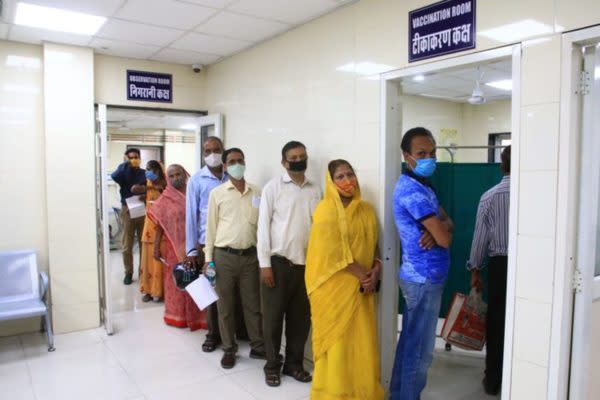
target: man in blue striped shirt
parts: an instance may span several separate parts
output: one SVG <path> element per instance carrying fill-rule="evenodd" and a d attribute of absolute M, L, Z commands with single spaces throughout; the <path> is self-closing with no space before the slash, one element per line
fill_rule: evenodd
<path fill-rule="evenodd" d="M 470 257 L 466 267 L 471 271 L 471 286 L 480 291 L 484 288 L 480 275 L 480 271 L 483 266 L 485 257 L 489 258 L 488 265 L 488 306 L 486 326 L 487 343 L 486 348 L 486 364 L 485 377 L 483 383 L 486 393 L 494 395 L 499 392 L 502 380 L 504 333 L 505 327 L 506 292 L 507 282 L 507 264 L 510 188 L 510 161 L 511 147 L 507 146 L 503 151 L 501 157 L 504 176 L 501 182 L 485 193 L 481 198 L 478 209 L 475 228 Z"/>

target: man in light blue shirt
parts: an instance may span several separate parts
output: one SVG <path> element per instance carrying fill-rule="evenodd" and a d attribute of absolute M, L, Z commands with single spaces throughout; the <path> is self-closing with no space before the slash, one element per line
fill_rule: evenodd
<path fill-rule="evenodd" d="M 221 157 L 224 151 L 224 145 L 220 138 L 212 136 L 206 139 L 203 145 L 203 157 L 206 165 L 189 179 L 186 194 L 186 250 L 189 260 L 198 267 L 202 267 L 204 263 L 204 254 L 203 250 L 205 241 L 209 194 L 215 188 L 228 180 L 228 175 L 224 172 Z M 220 343 L 220 338 L 216 302 L 208 307 L 208 332 L 202 348 L 206 352 L 214 351 Z"/>

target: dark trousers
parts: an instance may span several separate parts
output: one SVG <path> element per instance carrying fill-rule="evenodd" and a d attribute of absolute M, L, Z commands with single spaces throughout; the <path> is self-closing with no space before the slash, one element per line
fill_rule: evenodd
<path fill-rule="evenodd" d="M 505 325 L 506 298 L 507 280 L 507 256 L 497 256 L 490 258 L 488 270 L 488 305 L 486 325 L 487 344 L 486 345 L 486 368 L 485 372 L 486 380 L 486 385 L 490 388 L 496 389 L 500 387 L 502 380 L 503 357 Z"/>
<path fill-rule="evenodd" d="M 217 302 L 215 302 L 207 308 L 207 315 L 208 331 L 205 338 L 219 342 L 221 341 L 219 326 L 218 311 Z M 241 303 L 241 299 L 239 295 L 239 289 L 235 292 L 236 311 L 235 309 L 236 321 L 236 335 L 238 339 L 241 338 L 247 339 L 248 335 L 244 321 L 243 309 Z M 205 257 L 204 253 L 199 251 L 198 254 L 198 262 L 201 267 L 205 262 Z"/>
<path fill-rule="evenodd" d="M 224 351 L 237 351 L 237 344 L 235 340 L 236 320 L 235 293 L 238 292 L 242 301 L 244 319 L 250 340 L 250 345 L 252 349 L 258 352 L 264 351 L 264 343 L 262 331 L 262 318 L 260 306 L 260 294 L 258 261 L 256 253 L 243 256 L 229 253 L 217 247 L 214 254 L 214 261 L 216 265 L 216 283 L 215 288 L 219 298 L 217 302 L 220 334 Z"/>
<path fill-rule="evenodd" d="M 308 337 L 310 326 L 310 308 L 305 285 L 305 267 L 291 264 L 286 258 L 276 256 L 271 258 L 271 265 L 274 277 L 275 287 L 269 288 L 262 282 L 261 287 L 261 301 L 263 316 L 263 329 L 267 362 L 264 368 L 266 373 L 279 373 L 283 364 L 278 356 L 280 351 L 283 326 L 285 319 L 285 328 L 286 341 L 284 369 L 290 371 L 303 369 L 304 349 Z"/>

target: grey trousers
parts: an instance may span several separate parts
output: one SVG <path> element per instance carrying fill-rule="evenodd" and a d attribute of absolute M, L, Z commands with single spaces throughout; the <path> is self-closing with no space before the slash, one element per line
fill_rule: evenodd
<path fill-rule="evenodd" d="M 262 317 L 260 307 L 260 298 L 258 260 L 256 253 L 242 256 L 229 253 L 216 247 L 214 254 L 214 260 L 217 272 L 215 289 L 219 297 L 217 302 L 219 326 L 223 350 L 228 351 L 237 351 L 237 344 L 235 340 L 236 322 L 235 291 L 239 290 L 243 311 L 245 323 L 250 341 L 251 348 L 256 351 L 264 352 L 264 344 L 262 330 Z"/>
<path fill-rule="evenodd" d="M 267 361 L 264 369 L 266 373 L 279 373 L 283 364 L 278 357 L 281 345 L 283 326 L 285 319 L 285 334 L 286 340 L 284 370 L 291 371 L 303 369 L 304 351 L 310 328 L 310 307 L 305 285 L 305 267 L 293 264 L 283 257 L 273 256 L 271 260 L 275 284 L 272 289 L 261 283 L 261 299 L 263 315 L 263 328 Z"/>
<path fill-rule="evenodd" d="M 123 204 L 120 215 L 123 227 L 122 246 L 122 254 L 124 267 L 127 274 L 133 274 L 134 270 L 133 265 L 133 251 L 134 241 L 137 241 L 140 254 L 140 261 L 141 259 L 141 252 L 142 248 L 141 239 L 145 221 L 145 217 L 140 217 L 133 219 L 130 218 L 129 212 L 127 206 Z"/>

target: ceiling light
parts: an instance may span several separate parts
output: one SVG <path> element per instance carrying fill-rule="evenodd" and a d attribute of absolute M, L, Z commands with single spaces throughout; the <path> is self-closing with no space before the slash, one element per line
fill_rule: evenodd
<path fill-rule="evenodd" d="M 552 26 L 547 25 L 535 20 L 528 19 L 483 31 L 482 30 L 479 34 L 496 41 L 507 43 L 517 42 L 525 38 L 547 34 L 555 32 Z"/>
<path fill-rule="evenodd" d="M 11 84 L 7 84 L 3 85 L 3 90 L 7 92 L 17 93 L 30 94 L 38 94 L 39 92 L 39 88 L 34 86 L 27 85 Z"/>
<path fill-rule="evenodd" d="M 57 8 L 45 7 L 21 2 L 17 4 L 15 20 L 15 24 L 56 31 L 87 35 L 94 35 L 106 21 L 106 18 L 77 12 L 63 10 Z"/>
<path fill-rule="evenodd" d="M 421 74 L 417 74 L 419 75 L 416 75 L 411 79 L 416 82 L 421 82 L 425 80 L 425 76 Z"/>
<path fill-rule="evenodd" d="M 596 80 L 600 80 L 600 65 L 599 67 L 595 67 L 594 74 L 594 79 Z"/>
<path fill-rule="evenodd" d="M 496 88 L 502 90 L 508 91 L 512 91 L 512 80 L 510 79 L 505 79 L 507 80 L 502 80 L 485 83 L 485 85 Z"/>
<path fill-rule="evenodd" d="M 180 129 L 183 130 L 193 131 L 197 130 L 197 126 L 196 124 L 188 123 L 189 124 L 184 124 L 180 126 Z"/>
<path fill-rule="evenodd" d="M 336 68 L 337 71 L 347 72 L 351 72 L 360 75 L 374 75 L 379 74 L 393 70 L 397 69 L 396 67 L 383 64 L 374 63 L 370 62 L 362 62 L 358 63 L 351 63 L 345 64 Z"/>
<path fill-rule="evenodd" d="M 30 69 L 38 69 L 41 67 L 41 63 L 40 58 L 34 57 L 28 57 L 13 55 L 8 55 L 5 62 L 6 66 L 11 67 L 18 67 Z"/>

